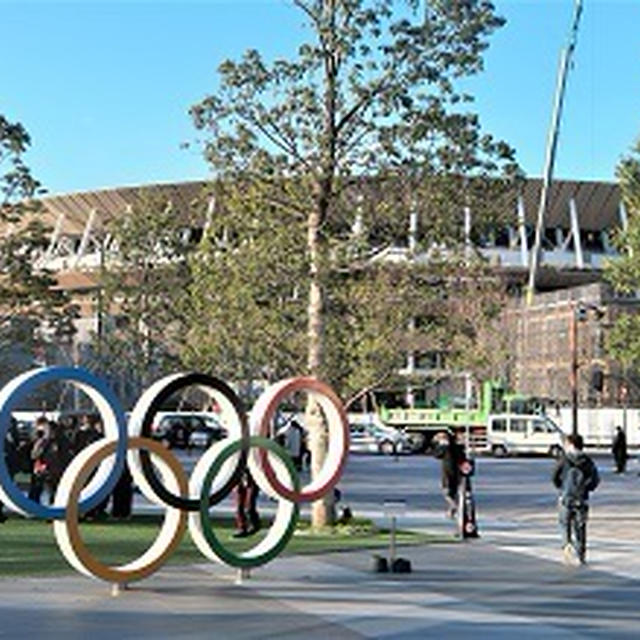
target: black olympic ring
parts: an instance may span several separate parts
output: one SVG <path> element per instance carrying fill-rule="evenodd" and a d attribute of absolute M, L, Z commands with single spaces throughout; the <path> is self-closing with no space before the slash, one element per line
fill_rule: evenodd
<path fill-rule="evenodd" d="M 235 469 L 223 486 L 211 494 L 209 498 L 209 505 L 214 506 L 227 497 L 237 484 L 247 465 L 247 460 L 249 449 L 249 427 L 245 410 L 240 399 L 230 386 L 222 380 L 207 374 L 196 372 L 189 372 L 174 375 L 171 380 L 158 390 L 149 405 L 144 412 L 141 423 L 140 436 L 148 438 L 152 438 L 152 424 L 155 414 L 160 410 L 162 403 L 177 391 L 195 385 L 219 392 L 225 399 L 229 401 L 240 422 L 241 432 L 240 436 L 241 444 L 239 458 Z M 141 469 L 145 478 L 153 491 L 160 500 L 175 508 L 191 512 L 197 512 L 200 508 L 200 498 L 184 498 L 170 492 L 159 479 L 148 451 L 143 449 L 139 453 Z M 139 402 L 144 399 L 144 393 Z"/>

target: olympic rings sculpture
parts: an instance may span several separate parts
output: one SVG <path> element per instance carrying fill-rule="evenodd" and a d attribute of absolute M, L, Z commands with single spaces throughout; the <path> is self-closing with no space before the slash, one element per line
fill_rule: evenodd
<path fill-rule="evenodd" d="M 140 397 L 127 420 L 119 401 L 102 380 L 83 368 L 45 367 L 26 372 L 13 379 L 0 390 L 0 499 L 16 511 L 25 515 L 53 521 L 56 540 L 67 561 L 80 572 L 90 577 L 117 584 L 126 584 L 150 576 L 167 560 L 179 544 L 187 527 L 196 546 L 207 559 L 242 569 L 260 566 L 274 559 L 285 547 L 295 531 L 301 502 L 317 500 L 333 489 L 342 474 L 347 457 L 349 432 L 346 414 L 339 398 L 328 385 L 312 377 L 296 377 L 281 381 L 266 389 L 256 402 L 249 419 L 236 393 L 223 380 L 203 373 L 191 372 L 171 374 L 153 383 Z M 52 506 L 45 506 L 28 498 L 14 482 L 7 467 L 4 448 L 12 412 L 21 399 L 38 387 L 50 382 L 67 382 L 85 392 L 96 405 L 104 427 L 104 436 L 77 453 L 65 471 L 59 483 Z M 151 502 L 167 509 L 157 538 L 142 556 L 122 566 L 108 566 L 94 557 L 82 539 L 79 526 L 79 518 L 109 496 L 125 467 L 125 461 L 142 494 Z M 178 459 L 164 446 L 151 438 L 152 420 L 165 401 L 176 392 L 195 385 L 215 397 L 226 420 L 227 437 L 212 444 L 203 454 L 188 479 Z M 271 423 L 279 406 L 287 396 L 303 390 L 310 394 L 322 409 L 327 421 L 329 444 L 324 463 L 313 481 L 302 487 L 290 454 L 268 437 Z M 211 523 L 210 510 L 228 496 L 239 481 L 245 469 L 249 470 L 260 489 L 277 502 L 276 515 L 266 535 L 252 548 L 241 553 L 230 551 L 218 538 Z"/>

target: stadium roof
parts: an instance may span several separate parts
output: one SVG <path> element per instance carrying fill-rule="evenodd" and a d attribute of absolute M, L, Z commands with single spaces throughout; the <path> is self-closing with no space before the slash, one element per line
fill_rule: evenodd
<path fill-rule="evenodd" d="M 206 198 L 207 183 L 203 181 L 190 181 L 186 182 L 144 185 L 135 187 L 120 187 L 43 197 L 45 223 L 54 226 L 60 214 L 64 214 L 62 233 L 81 235 L 91 211 L 96 211 L 98 220 L 103 223 L 115 217 L 126 214 L 128 208 L 141 204 L 144 200 L 170 202 L 178 214 L 187 212 L 194 201 Z M 588 231 L 596 231 L 618 226 L 620 193 L 618 185 L 611 183 L 590 181 L 556 180 L 550 191 L 549 205 L 545 220 L 545 227 L 569 227 L 569 201 L 575 198 L 580 227 Z M 522 193 L 527 223 L 534 224 L 536 220 L 541 186 L 541 179 L 527 179 L 522 188 Z M 516 198 L 514 192 L 514 212 Z"/>

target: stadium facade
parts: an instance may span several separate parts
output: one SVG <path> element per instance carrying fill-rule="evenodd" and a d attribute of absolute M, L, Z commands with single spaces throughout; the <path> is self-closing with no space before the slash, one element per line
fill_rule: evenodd
<path fill-rule="evenodd" d="M 615 406 L 640 399 L 629 372 L 621 372 L 605 351 L 606 332 L 619 312 L 636 308 L 636 299 L 618 299 L 603 282 L 603 267 L 605 260 L 617 257 L 611 238 L 616 229 L 626 227 L 627 218 L 617 185 L 605 182 L 557 180 L 552 185 L 546 217 L 541 259 L 537 280 L 538 293 L 532 305 L 526 305 L 519 294 L 527 280 L 534 227 L 541 187 L 540 179 L 528 179 L 513 197 L 513 223 L 484 236 L 477 249 L 505 278 L 512 295 L 504 313 L 505 328 L 512 337 L 512 355 L 508 363 L 511 385 L 519 391 L 565 403 L 569 401 L 571 368 L 570 335 L 572 318 L 581 305 L 598 311 L 587 315 L 578 326 L 579 374 L 577 378 L 581 405 L 598 406 Z M 105 251 L 114 250 L 106 230 L 109 221 L 116 217 L 130 215 L 143 200 L 168 203 L 179 215 L 188 212 L 194 201 L 205 199 L 201 224 L 185 226 L 184 233 L 198 238 L 215 212 L 214 199 L 207 200 L 205 182 L 194 181 L 177 183 L 106 189 L 45 197 L 43 201 L 43 217 L 52 230 L 49 245 L 39 264 L 55 273 L 60 287 L 69 291 L 81 310 L 76 341 L 85 344 L 98 326 L 97 312 L 99 292 L 97 275 Z M 436 352 L 428 354 L 408 354 L 406 372 L 429 377 L 435 369 L 442 373 L 442 358 Z M 388 247 L 375 257 L 381 260 L 401 260 L 406 258 L 415 224 L 407 214 L 407 246 Z M 465 216 L 465 230 L 468 235 L 473 228 L 473 211 Z M 595 368 L 602 372 L 602 384 L 592 385 Z"/>

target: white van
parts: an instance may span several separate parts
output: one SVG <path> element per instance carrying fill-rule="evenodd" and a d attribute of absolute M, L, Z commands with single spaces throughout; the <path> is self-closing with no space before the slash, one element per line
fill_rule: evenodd
<path fill-rule="evenodd" d="M 563 432 L 548 416 L 540 415 L 495 414 L 489 417 L 487 428 L 487 447 L 490 452 L 497 457 L 501 457 L 512 454 L 544 454 L 556 457 L 562 452 L 563 438 Z"/>

